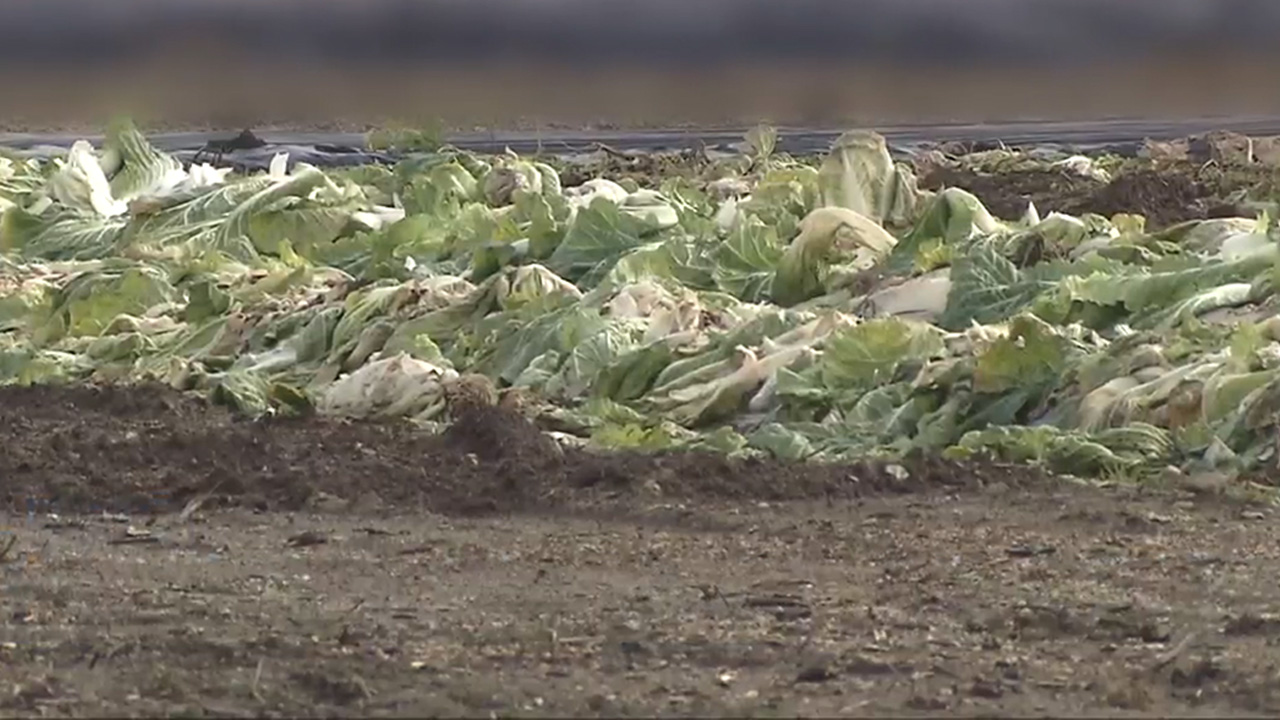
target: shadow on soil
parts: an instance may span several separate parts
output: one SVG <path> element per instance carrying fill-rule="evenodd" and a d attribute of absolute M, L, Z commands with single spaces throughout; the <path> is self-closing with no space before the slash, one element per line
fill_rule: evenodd
<path fill-rule="evenodd" d="M 993 482 L 1016 487 L 1040 477 L 1026 468 L 958 464 L 930 457 L 903 462 L 909 474 L 901 480 L 882 463 L 834 465 L 732 459 L 713 453 L 597 453 L 561 448 L 523 417 L 497 408 L 470 410 L 441 435 L 432 435 L 403 422 L 345 422 L 316 418 L 248 420 L 161 386 L 107 387 L 46 387 L 0 387 L 0 474 L 4 504 L 12 511 L 173 512 L 200 493 L 211 493 L 211 503 L 265 510 L 299 510 L 321 497 L 354 504 L 371 497 L 378 506 L 463 515 L 534 511 L 562 505 L 660 492 L 664 497 L 743 500 L 838 499 L 877 493 L 901 493 L 939 487 L 978 488 Z"/>

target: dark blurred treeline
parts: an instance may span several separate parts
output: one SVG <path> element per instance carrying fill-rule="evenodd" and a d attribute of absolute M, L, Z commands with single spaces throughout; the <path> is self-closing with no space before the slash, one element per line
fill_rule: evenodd
<path fill-rule="evenodd" d="M 1009 62 L 1062 64 L 1157 54 L 1271 53 L 1280 24 L 1280 0 L 2 0 L 0 63 L 7 66 L 146 60 L 197 47 L 276 60 L 417 63 L 538 60 L 576 63 L 637 62 L 708 63 L 777 59 L 797 60 L 860 59 L 908 64 Z"/>

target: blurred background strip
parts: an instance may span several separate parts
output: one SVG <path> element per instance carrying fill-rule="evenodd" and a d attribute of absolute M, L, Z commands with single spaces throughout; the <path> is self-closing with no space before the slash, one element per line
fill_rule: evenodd
<path fill-rule="evenodd" d="M 354 128 L 393 119 L 439 119 L 453 127 L 522 127 L 536 124 L 650 126 L 686 123 L 731 124 L 757 119 L 814 126 L 869 122 L 971 122 L 1047 118 L 1223 116 L 1280 112 L 1280 94 L 1270 91 L 1280 65 L 1280 3 L 1275 0 L 4 0 L 0 111 L 12 130 L 26 124 L 96 124 L 102 114 L 126 109 L 173 125 L 260 123 L 295 125 L 318 123 Z"/>

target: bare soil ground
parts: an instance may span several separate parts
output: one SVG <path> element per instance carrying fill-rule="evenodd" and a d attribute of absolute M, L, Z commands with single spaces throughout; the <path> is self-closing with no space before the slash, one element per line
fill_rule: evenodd
<path fill-rule="evenodd" d="M 829 467 L 734 461 L 702 455 L 598 456 L 553 447 L 524 420 L 492 410 L 466 414 L 445 436 L 430 437 L 403 425 L 343 424 L 313 419 L 247 422 L 161 388 L 0 389 L 0 499 L 6 506 L 0 545 L 0 715 L 418 715 L 1019 715 L 1265 715 L 1280 712 L 1280 616 L 1275 615 L 1274 578 L 1280 570 L 1280 538 L 1270 509 L 1151 490 L 1082 488 L 1012 467 L 954 465 L 925 459 L 904 464 L 908 475 L 875 464 Z"/>
<path fill-rule="evenodd" d="M 946 168 L 935 169 L 921 178 L 922 187 L 935 190 L 945 186 L 964 188 L 978 197 L 995 216 L 1011 220 L 1021 218 L 1031 201 L 1041 213 L 1055 211 L 1075 215 L 1095 213 L 1108 217 L 1118 213 L 1136 213 L 1145 215 L 1149 229 L 1157 229 L 1188 220 L 1255 214 L 1241 205 L 1244 200 L 1273 200 L 1277 195 L 1280 170 L 1268 165 L 1228 165 L 1188 161 L 1158 162 L 1136 159 L 1123 165 L 1108 183 L 1055 169 L 1018 170 L 989 174 Z"/>

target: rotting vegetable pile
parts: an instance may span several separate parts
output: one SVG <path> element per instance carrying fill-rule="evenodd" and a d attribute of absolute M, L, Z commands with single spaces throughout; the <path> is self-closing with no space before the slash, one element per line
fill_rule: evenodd
<path fill-rule="evenodd" d="M 269 172 L 245 176 L 207 165 L 188 166 L 153 148 L 131 122 L 112 125 L 101 150 L 81 141 L 57 161 L 0 159 L 0 383 L 157 382 L 204 394 L 245 414 L 317 413 L 342 418 L 405 418 L 437 432 L 471 405 L 502 404 L 526 414 L 563 445 L 614 450 L 704 449 L 734 455 L 829 461 L 926 455 L 1035 463 L 1064 476 L 1115 479 L 1209 476 L 1248 482 L 1275 465 L 1280 424 L 1280 255 L 1270 198 L 1251 187 L 1223 201 L 1240 214 L 1147 227 L 1142 206 L 1073 215 L 1031 202 L 1018 218 L 999 218 L 961 186 L 923 190 L 916 176 L 948 169 L 954 180 L 1018 171 L 1113 187 L 1118 160 L 1004 149 L 958 156 L 937 151 L 913 164 L 894 162 L 879 134 L 846 132 L 823 159 L 792 158 L 773 152 L 776 135 L 764 126 L 747 135 L 743 152 L 645 183 L 599 177 L 565 188 L 557 162 L 443 150 L 415 155 L 396 164 L 325 171 L 279 156 Z M 1255 169 L 1269 162 L 1250 146 L 1244 163 Z"/>

